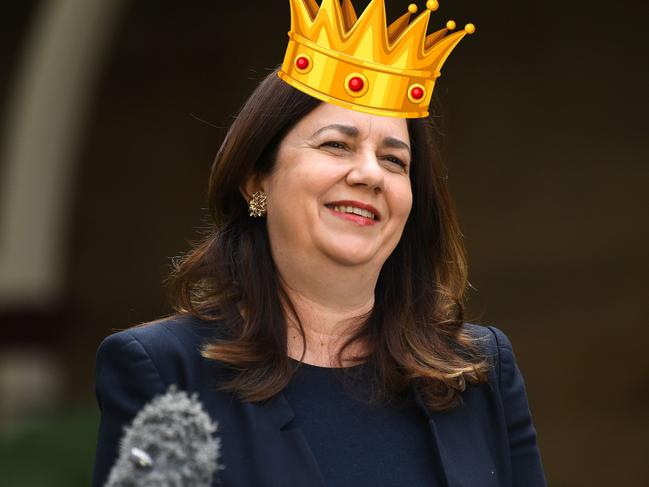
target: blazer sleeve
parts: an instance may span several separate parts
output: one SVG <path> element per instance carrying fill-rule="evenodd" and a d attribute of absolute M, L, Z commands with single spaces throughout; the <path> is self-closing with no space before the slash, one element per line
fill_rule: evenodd
<path fill-rule="evenodd" d="M 489 326 L 496 339 L 499 359 L 497 373 L 499 384 L 498 384 L 504 410 L 509 441 L 512 469 L 512 487 L 543 487 L 547 485 L 543 470 L 540 454 L 537 443 L 537 438 L 530 411 L 523 377 L 516 362 L 511 343 L 507 336 L 497 328 Z"/>
<path fill-rule="evenodd" d="M 93 487 L 103 487 L 108 479 L 110 471 L 118 457 L 120 440 L 126 427 L 130 424 L 140 409 L 155 396 L 164 393 L 166 389 L 165 385 L 153 362 L 140 342 L 127 330 L 109 336 L 103 340 L 96 353 L 95 382 L 96 396 L 101 413 L 93 475 Z"/>

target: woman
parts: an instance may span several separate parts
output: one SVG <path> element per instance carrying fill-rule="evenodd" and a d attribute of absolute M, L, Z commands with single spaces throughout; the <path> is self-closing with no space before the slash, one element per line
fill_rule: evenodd
<path fill-rule="evenodd" d="M 220 148 L 210 177 L 209 198 L 213 229 L 197 247 L 177 263 L 171 284 L 177 315 L 111 335 L 98 348 L 96 374 L 97 396 L 102 413 L 93 485 L 103 485 L 115 460 L 121 432 L 143 405 L 175 383 L 183 390 L 197 393 L 209 415 L 219 424 L 224 469 L 218 475 L 224 485 L 249 486 L 383 485 L 388 486 L 542 486 L 545 482 L 523 382 L 507 337 L 498 328 L 464 324 L 462 298 L 467 281 L 465 257 L 430 119 L 403 119 L 363 113 L 316 100 L 280 80 L 274 71 L 262 82 L 243 107 Z"/>

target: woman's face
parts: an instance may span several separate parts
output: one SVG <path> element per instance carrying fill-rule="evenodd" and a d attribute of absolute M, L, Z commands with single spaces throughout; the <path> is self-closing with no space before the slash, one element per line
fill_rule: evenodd
<path fill-rule="evenodd" d="M 405 119 L 366 114 L 322 103 L 299 122 L 284 138 L 280 144 L 272 173 L 259 181 L 267 196 L 267 226 L 274 256 L 301 259 L 324 258 L 344 266 L 368 265 L 379 269 L 395 248 L 401 236 L 412 205 L 410 174 L 411 155 L 409 135 Z"/>

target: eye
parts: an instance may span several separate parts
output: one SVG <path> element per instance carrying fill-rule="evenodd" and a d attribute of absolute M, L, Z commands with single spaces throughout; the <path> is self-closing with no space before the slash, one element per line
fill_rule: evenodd
<path fill-rule="evenodd" d="M 405 162 L 398 158 L 394 156 L 386 156 L 384 159 L 396 164 L 405 169 L 407 166 L 407 164 Z"/>
<path fill-rule="evenodd" d="M 339 149 L 343 150 L 348 148 L 347 147 L 344 143 L 337 141 L 328 141 L 323 143 L 320 147 L 329 147 L 335 149 Z"/>

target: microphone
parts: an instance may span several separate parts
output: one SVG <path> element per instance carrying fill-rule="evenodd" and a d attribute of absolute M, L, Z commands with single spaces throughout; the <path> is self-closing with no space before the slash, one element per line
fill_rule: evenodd
<path fill-rule="evenodd" d="M 218 461 L 220 456 L 221 440 L 212 435 L 218 428 L 217 423 L 213 422 L 203 408 L 195 392 L 190 398 L 185 391 L 178 391 L 175 385 L 171 385 L 167 393 L 156 397 L 139 411 L 130 427 L 125 428 L 125 432 L 120 443 L 120 454 L 112 469 L 105 487 L 209 487 L 215 473 L 224 468 Z"/>

